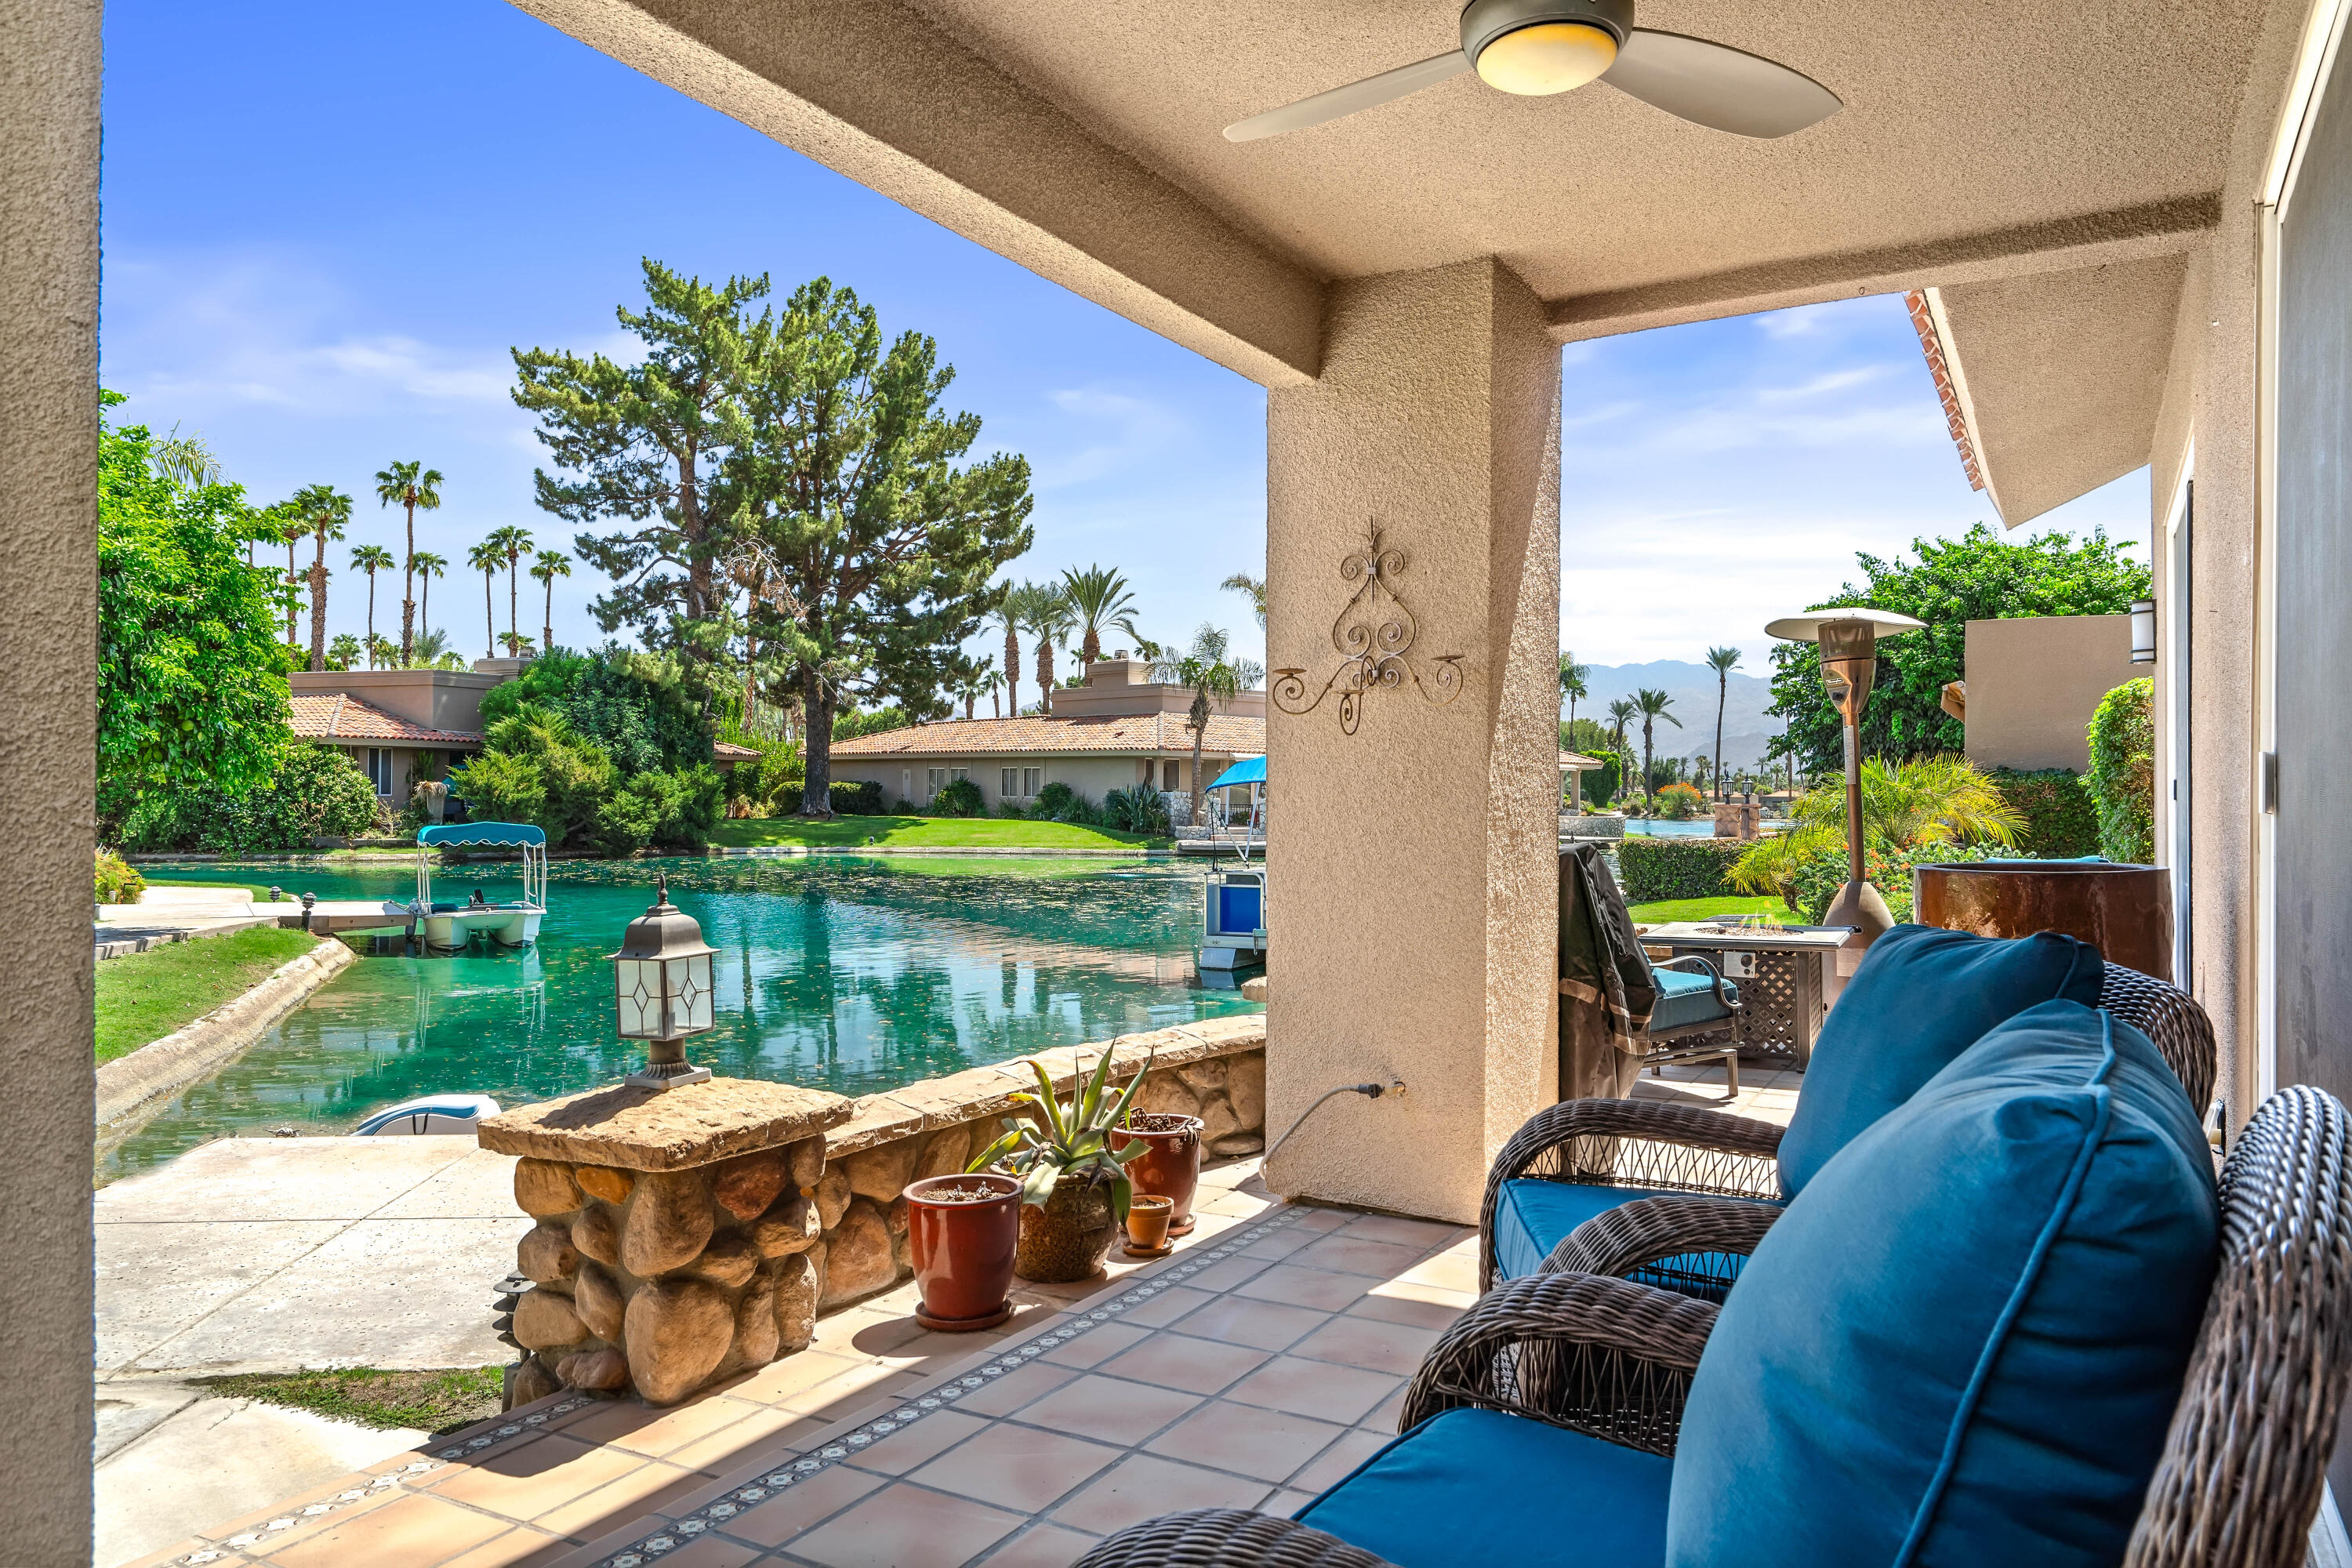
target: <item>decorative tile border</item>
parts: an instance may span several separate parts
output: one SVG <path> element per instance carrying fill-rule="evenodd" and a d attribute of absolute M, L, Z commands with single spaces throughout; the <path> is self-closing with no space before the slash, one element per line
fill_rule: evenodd
<path fill-rule="evenodd" d="M 445 1462 L 467 1458 L 534 1431 L 552 1419 L 596 1402 L 585 1396 L 574 1395 L 542 1409 L 501 1424 L 462 1443 L 435 1451 L 435 1457 L 415 1460 L 396 1470 L 375 1476 L 364 1486 L 346 1489 L 327 1500 L 291 1510 L 263 1523 L 232 1534 L 215 1546 L 205 1548 L 174 1560 L 174 1568 L 196 1568 L 239 1560 L 236 1553 L 315 1519 L 381 1495 L 383 1491 L 444 1468 Z"/>
<path fill-rule="evenodd" d="M 1235 1232 L 1220 1244 L 1129 1285 L 1116 1297 L 1050 1330 L 998 1351 L 981 1367 L 908 1402 L 808 1454 L 787 1462 L 598 1562 L 597 1568 L 645 1568 L 743 1512 L 836 1465 L 903 1427 L 953 1405 L 1053 1349 L 1117 1319 L 1120 1314 L 1301 1217 L 1299 1209 L 1286 1208 L 1276 1216 Z"/>

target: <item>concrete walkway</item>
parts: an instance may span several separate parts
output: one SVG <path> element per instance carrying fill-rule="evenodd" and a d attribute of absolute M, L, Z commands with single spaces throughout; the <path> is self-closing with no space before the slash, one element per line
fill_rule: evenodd
<path fill-rule="evenodd" d="M 150 887 L 136 904 L 100 905 L 93 936 L 100 959 L 121 956 L 195 936 L 222 934 L 257 926 L 277 924 L 287 905 L 252 902 L 241 888 Z M 266 896 L 262 887 L 249 890 Z"/>

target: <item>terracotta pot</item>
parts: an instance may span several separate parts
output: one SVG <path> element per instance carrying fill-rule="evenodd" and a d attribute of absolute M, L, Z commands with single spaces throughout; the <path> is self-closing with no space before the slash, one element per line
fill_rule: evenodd
<path fill-rule="evenodd" d="M 1169 1226 L 1172 1218 L 1172 1202 L 1166 1197 L 1151 1194 L 1137 1194 L 1132 1196 L 1127 1220 L 1128 1251 L 1134 1254 L 1157 1256 L 1167 1251 Z"/>
<path fill-rule="evenodd" d="M 917 1317 L 927 1328 L 947 1331 L 975 1330 L 1000 1324 L 1010 1314 L 1009 1291 L 1020 1233 L 1020 1182 L 1007 1175 L 982 1173 L 931 1177 L 910 1184 L 905 1188 L 913 1268 L 922 1300 Z M 981 1200 L 944 1201 L 930 1194 L 985 1187 L 992 1195 Z"/>
<path fill-rule="evenodd" d="M 2106 961 L 2170 982 L 2174 935 L 2169 872 L 2167 868 L 2098 862 L 2020 862 L 1926 865 L 1914 867 L 1914 920 L 1919 923 L 1996 937 L 2021 937 L 2044 930 L 2074 936 L 2096 947 Z"/>
<path fill-rule="evenodd" d="M 1111 1205 L 1111 1188 L 1108 1182 L 1094 1183 L 1084 1177 L 1065 1176 L 1058 1181 L 1045 1205 L 1020 1205 L 1018 1243 L 1014 1271 L 1022 1278 L 1039 1282 L 1067 1282 L 1089 1278 L 1101 1269 L 1118 1229 Z"/>
<path fill-rule="evenodd" d="M 1110 1145 L 1114 1152 L 1123 1152 L 1131 1142 L 1144 1142 L 1149 1151 L 1126 1166 L 1134 1192 L 1169 1197 L 1173 1209 L 1168 1235 L 1187 1235 L 1194 1226 L 1192 1206 L 1199 1178 L 1202 1121 L 1195 1117 L 1159 1112 L 1133 1112 L 1129 1119 L 1132 1126 L 1114 1132 Z"/>

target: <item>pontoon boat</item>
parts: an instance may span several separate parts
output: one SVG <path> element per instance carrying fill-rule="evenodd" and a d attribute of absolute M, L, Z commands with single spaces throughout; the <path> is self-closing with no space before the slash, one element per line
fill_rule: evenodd
<path fill-rule="evenodd" d="M 521 948 L 533 944 L 546 909 L 548 863 L 544 831 L 533 825 L 486 822 L 429 826 L 419 830 L 416 895 L 413 902 L 386 901 L 385 912 L 407 918 L 413 933 L 420 930 L 427 947 L 454 952 L 467 945 L 477 933 L 487 933 L 502 947 Z M 435 900 L 432 894 L 432 872 L 437 848 L 477 846 L 521 849 L 523 890 L 520 899 L 489 903 L 477 890 L 468 901 Z"/>

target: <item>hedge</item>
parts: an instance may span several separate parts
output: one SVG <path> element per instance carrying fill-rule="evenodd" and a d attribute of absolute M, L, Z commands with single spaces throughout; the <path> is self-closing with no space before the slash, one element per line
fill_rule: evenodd
<path fill-rule="evenodd" d="M 2090 789 L 2084 778 L 2067 769 L 2024 771 L 1998 768 L 1990 770 L 1990 778 L 2005 801 L 2026 817 L 2027 826 L 2011 853 L 2021 858 L 2062 859 L 2075 858 L 2100 853 L 2099 821 Z"/>
<path fill-rule="evenodd" d="M 2109 860 L 2130 864 L 2154 863 L 2154 732 L 2152 716 L 2152 680 L 2143 678 L 2115 688 L 2102 700 L 2088 728 L 2091 765 L 2087 784 L 2097 814 L 2101 853 Z"/>
<path fill-rule="evenodd" d="M 1709 838 L 1628 837 L 1617 847 L 1626 901 L 1632 903 L 1730 896 L 1735 892 L 1726 878 L 1729 868 L 1751 845 L 1735 840 Z"/>
<path fill-rule="evenodd" d="M 831 807 L 835 815 L 885 816 L 881 784 L 871 781 L 855 782 L 836 781 L 831 784 L 829 792 Z M 793 816 L 801 813 L 804 796 L 801 784 L 784 785 L 775 797 L 775 808 L 779 815 Z"/>

